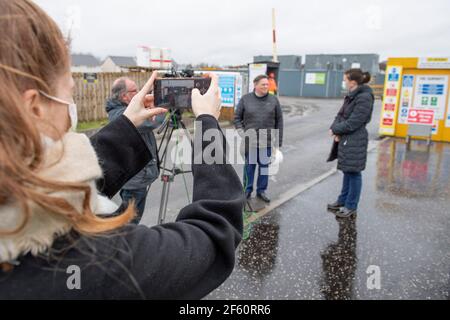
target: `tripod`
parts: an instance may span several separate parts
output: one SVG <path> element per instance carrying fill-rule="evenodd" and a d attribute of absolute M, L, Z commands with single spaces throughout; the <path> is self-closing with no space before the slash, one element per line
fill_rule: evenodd
<path fill-rule="evenodd" d="M 157 223 L 160 224 L 164 223 L 166 216 L 168 202 L 171 182 L 172 183 L 176 175 L 188 173 L 193 171 L 185 171 L 176 167 L 176 163 L 174 159 L 172 168 L 169 169 L 166 167 L 167 161 L 168 148 L 174 131 L 179 129 L 183 129 L 190 142 L 191 146 L 193 145 L 191 136 L 181 118 L 181 112 L 177 109 L 172 109 L 170 113 L 169 117 L 165 119 L 161 126 L 156 133 L 160 134 L 164 131 L 162 139 L 158 148 L 158 156 L 161 150 L 164 150 L 159 160 L 164 164 L 159 168 L 162 170 L 161 179 L 163 185 L 160 204 L 158 219 Z M 164 149 L 162 148 L 164 143 Z"/>

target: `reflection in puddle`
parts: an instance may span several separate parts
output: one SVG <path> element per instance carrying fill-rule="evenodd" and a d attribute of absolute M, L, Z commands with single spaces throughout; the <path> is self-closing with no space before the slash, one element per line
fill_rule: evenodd
<path fill-rule="evenodd" d="M 450 194 L 450 144 L 444 143 L 435 143 L 428 149 L 425 141 L 412 141 L 409 151 L 403 139 L 392 139 L 380 143 L 379 148 L 377 166 L 378 171 L 377 178 L 377 189 L 397 196 L 421 198 L 422 197 L 431 198 L 443 196 Z"/>
<path fill-rule="evenodd" d="M 258 223 L 254 224 L 251 232 L 251 236 L 245 241 L 243 241 L 240 247 L 239 258 L 239 265 L 242 269 L 252 273 L 255 277 L 262 278 L 269 274 L 274 269 L 278 249 L 279 229 L 279 225 L 274 217 L 266 217 L 261 219 Z"/>
<path fill-rule="evenodd" d="M 321 254 L 322 261 L 323 275 L 321 286 L 321 291 L 325 299 L 330 300 L 335 300 L 354 299 L 355 295 L 353 290 L 355 273 L 357 263 L 356 252 L 356 241 L 357 237 L 356 224 L 356 217 L 350 218 L 336 218 L 339 227 L 338 238 L 337 242 L 329 244 Z"/>

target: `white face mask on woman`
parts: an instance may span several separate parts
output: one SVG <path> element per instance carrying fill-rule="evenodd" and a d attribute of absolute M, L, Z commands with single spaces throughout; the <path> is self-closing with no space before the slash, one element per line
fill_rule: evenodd
<path fill-rule="evenodd" d="M 71 124 L 71 128 L 70 129 L 71 131 L 75 131 L 77 127 L 78 120 L 77 111 L 77 107 L 75 103 L 68 102 L 53 96 L 49 95 L 44 92 L 40 90 L 39 89 L 40 94 L 41 94 L 49 99 L 59 103 L 64 104 L 68 106 L 69 115 Z"/>

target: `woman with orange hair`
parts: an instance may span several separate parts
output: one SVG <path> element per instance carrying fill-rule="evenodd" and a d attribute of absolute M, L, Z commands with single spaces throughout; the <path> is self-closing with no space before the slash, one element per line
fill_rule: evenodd
<path fill-rule="evenodd" d="M 86 136 L 68 130 L 76 127 L 76 109 L 72 95 L 73 85 L 68 48 L 58 27 L 37 5 L 27 0 L 0 0 L 0 121 L 0 299 L 53 298 L 59 299 L 166 298 L 201 298 L 220 285 L 233 270 L 235 258 L 235 249 L 241 240 L 244 197 L 239 179 L 233 168 L 227 164 L 193 164 L 194 189 L 193 203 L 182 209 L 176 222 L 150 228 L 127 224 L 134 214 L 132 205 L 119 217 L 101 218 L 96 213 L 102 212 L 104 202 L 98 191 L 110 197 L 150 160 L 149 152 L 135 127 L 145 120 L 167 110 L 153 107 L 153 97 L 147 94 L 152 89 L 155 73 L 141 91 L 135 96 L 122 116 L 108 125 L 90 140 Z M 193 110 L 204 131 L 210 129 L 220 130 L 217 120 L 220 109 L 220 95 L 216 77 L 212 76 L 210 89 L 203 97 L 197 90 L 192 93 Z M 202 146 L 193 150 L 203 151 L 209 145 L 202 141 Z"/>

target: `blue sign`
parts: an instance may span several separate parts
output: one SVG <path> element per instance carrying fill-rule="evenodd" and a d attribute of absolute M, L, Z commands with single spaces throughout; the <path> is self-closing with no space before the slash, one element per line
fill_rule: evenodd
<path fill-rule="evenodd" d="M 402 81 L 403 87 L 408 87 L 412 88 L 413 86 L 414 80 L 414 76 L 412 75 L 404 75 L 403 78 L 403 83 Z"/>
<path fill-rule="evenodd" d="M 219 75 L 219 86 L 221 89 L 221 91 L 222 105 L 227 106 L 232 106 L 234 105 L 235 97 L 235 76 L 233 75 Z"/>
<path fill-rule="evenodd" d="M 388 80 L 391 81 L 397 82 L 399 79 L 399 74 L 396 68 L 391 68 L 392 72 L 388 74 Z"/>
<path fill-rule="evenodd" d="M 388 79 L 390 81 L 392 81 L 397 82 L 399 78 L 399 74 L 389 74 Z"/>
<path fill-rule="evenodd" d="M 434 84 L 423 84 L 419 86 L 419 90 L 421 94 L 426 95 L 442 95 L 444 92 L 444 85 L 438 84 L 440 85 Z"/>

